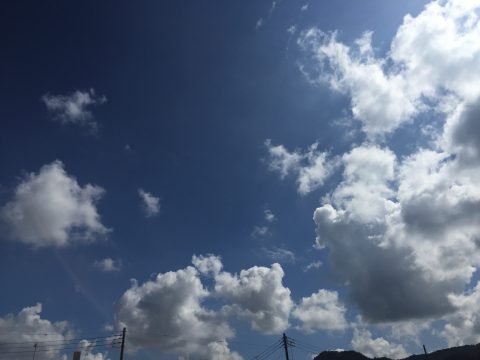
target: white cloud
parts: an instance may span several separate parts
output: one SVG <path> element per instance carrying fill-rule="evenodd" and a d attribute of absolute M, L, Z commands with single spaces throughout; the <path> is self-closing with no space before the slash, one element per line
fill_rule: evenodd
<path fill-rule="evenodd" d="M 304 272 L 307 272 L 314 269 L 318 269 L 324 264 L 320 261 L 314 261 L 305 266 L 303 269 Z"/>
<path fill-rule="evenodd" d="M 316 143 L 310 146 L 308 150 L 304 152 L 296 151 L 290 152 L 282 145 L 273 146 L 270 140 L 266 140 L 265 144 L 269 153 L 269 169 L 280 174 L 281 179 L 292 173 L 296 178 L 299 193 L 304 195 L 322 186 L 326 178 L 330 175 L 333 165 L 327 162 L 327 153 L 317 151 L 318 144 Z"/>
<path fill-rule="evenodd" d="M 289 325 L 288 320 L 293 304 L 290 295 L 290 290 L 282 284 L 284 273 L 282 267 L 276 263 L 269 268 L 256 266 L 233 275 L 227 272 L 222 272 L 215 276 L 215 293 L 219 296 L 227 300 L 234 312 L 250 320 L 253 328 L 258 331 L 268 334 L 280 333 L 286 329 Z"/>
<path fill-rule="evenodd" d="M 23 308 L 18 314 L 8 314 L 4 317 L 0 317 L 0 345 L 3 352 L 12 352 L 19 351 L 19 341 L 25 344 L 31 343 L 31 350 L 29 346 L 28 351 L 33 350 L 33 344 L 36 342 L 40 343 L 46 341 L 63 341 L 73 337 L 74 333 L 68 321 L 52 322 L 41 317 L 42 305 L 38 302 L 35 306 Z M 38 352 L 36 358 L 41 359 L 58 359 L 61 355 L 58 347 L 46 347 L 40 344 L 38 348 L 43 350 Z M 23 358 L 24 354 L 18 354 L 18 359 Z M 11 354 L 11 359 L 16 359 L 15 354 Z"/>
<path fill-rule="evenodd" d="M 15 190 L 12 200 L 2 207 L 0 211 L 0 217 L 7 229 L 9 237 L 14 240 L 37 247 L 48 246 L 64 246 L 79 242 L 90 242 L 95 240 L 97 236 L 106 235 L 110 230 L 101 224 L 96 204 L 104 192 L 103 188 L 88 184 L 82 187 L 78 184 L 77 180 L 65 172 L 63 164 L 58 160 L 48 165 L 43 165 L 38 174 L 32 173 L 19 183 Z"/>
<path fill-rule="evenodd" d="M 364 329 L 356 328 L 355 327 L 351 344 L 354 350 L 358 351 L 367 356 L 372 358 L 377 357 L 389 357 L 395 359 L 399 359 L 407 357 L 408 355 L 402 345 L 395 344 L 391 343 L 382 337 L 377 338 L 373 338 L 371 332 Z"/>
<path fill-rule="evenodd" d="M 130 350 L 140 347 L 155 348 L 164 352 L 170 352 L 193 359 L 213 358 L 240 359 L 239 354 L 230 352 L 227 345 L 227 340 L 235 335 L 221 313 L 205 308 L 202 304 L 210 295 L 207 289 L 202 285 L 197 269 L 190 267 L 158 275 L 155 279 L 140 285 L 134 280 L 131 287 L 124 293 L 118 302 L 115 316 L 118 328 L 127 327 L 129 331 L 128 341 Z"/>
<path fill-rule="evenodd" d="M 461 137 L 457 137 L 455 128 L 472 127 L 470 131 L 474 134 L 475 126 L 470 124 L 476 113 L 471 107 L 460 104 L 447 119 L 444 132 L 440 137 L 433 150 L 421 149 L 397 162 L 389 151 L 372 148 L 357 159 L 351 156 L 354 152 L 363 153 L 366 147 L 357 148 L 343 158 L 345 167 L 344 179 L 322 206 L 315 211 L 314 217 L 317 227 L 317 248 L 328 247 L 333 266 L 349 289 L 351 298 L 355 301 L 366 318 L 371 321 L 392 321 L 440 317 L 457 312 L 453 299 L 458 299 L 480 264 L 478 241 L 480 234 L 480 163 L 477 158 L 471 156 L 473 144 Z M 398 293 L 402 293 L 402 301 L 398 303 Z M 343 260 L 354 258 L 355 262 Z"/>
<path fill-rule="evenodd" d="M 268 208 L 264 210 L 264 217 L 267 222 L 271 222 L 275 221 L 276 217 L 275 216 L 270 209 L 269 210 Z"/>
<path fill-rule="evenodd" d="M 372 32 L 366 32 L 352 47 L 338 42 L 336 33 L 327 34 L 316 28 L 311 28 L 303 31 L 297 42 L 309 57 L 302 63 L 300 68 L 310 82 L 317 83 L 327 83 L 332 89 L 350 97 L 352 115 L 362 123 L 363 129 L 370 138 L 377 138 L 395 130 L 402 124 L 410 121 L 418 114 L 439 104 L 452 95 L 461 99 L 471 100 L 477 98 L 480 91 L 476 85 L 480 79 L 480 75 L 477 69 L 480 58 L 480 44 L 477 40 L 480 34 L 480 27 L 478 19 L 480 4 L 478 0 L 467 2 L 459 0 L 433 1 L 416 17 L 407 14 L 392 41 L 390 51 L 383 57 L 375 57 L 371 42 Z"/>
<path fill-rule="evenodd" d="M 79 352 L 80 350 L 81 352 L 81 359 L 84 360 L 111 360 L 108 356 L 108 351 L 100 352 L 95 352 L 96 347 L 103 347 L 104 342 L 91 341 L 87 340 L 81 340 L 78 345 Z"/>
<path fill-rule="evenodd" d="M 270 170 L 275 171 L 279 173 L 282 179 L 298 168 L 304 156 L 300 154 L 296 151 L 290 152 L 282 145 L 272 146 L 271 140 L 267 139 L 265 143 L 270 156 L 270 161 L 269 166 Z"/>
<path fill-rule="evenodd" d="M 238 274 L 232 274 L 222 270 L 223 266 L 220 257 L 212 255 L 204 256 L 197 256 L 193 255 L 192 262 L 202 274 L 213 275 L 215 296 L 226 301 L 226 310 L 233 314 L 237 314 L 250 320 L 253 328 L 263 333 L 280 333 L 288 327 L 288 320 L 293 304 L 289 289 L 283 285 L 282 281 L 284 274 L 282 267 L 276 263 L 269 268 L 256 266 L 243 270 Z"/>
<path fill-rule="evenodd" d="M 293 263 L 296 261 L 296 257 L 294 253 L 286 248 L 274 246 L 269 248 L 264 247 L 263 246 L 262 251 L 266 257 L 267 256 L 270 260 L 275 261 L 281 263 Z"/>
<path fill-rule="evenodd" d="M 319 330 L 343 330 L 348 326 L 345 319 L 345 308 L 334 291 L 321 290 L 302 300 L 296 308 L 292 300 L 290 291 L 283 283 L 284 273 L 282 267 L 276 263 L 268 267 L 254 266 L 234 274 L 225 271 L 220 257 L 210 254 L 192 256 L 192 266 L 158 275 L 153 279 L 140 284 L 134 279 L 130 288 L 125 292 L 117 303 L 115 317 L 117 328 L 127 327 L 129 332 L 128 341 L 128 348 L 135 352 L 138 348 L 155 349 L 192 359 L 200 358 L 241 360 L 240 354 L 230 351 L 228 344 L 229 340 L 234 337 L 234 331 L 228 321 L 235 317 L 249 321 L 253 329 L 263 334 L 280 334 L 290 326 L 289 321 L 291 316 L 301 323 L 301 329 L 307 332 Z M 208 281 L 211 285 L 210 291 L 201 281 Z"/>
<path fill-rule="evenodd" d="M 270 235 L 270 230 L 268 226 L 255 226 L 251 234 L 252 237 L 255 238 L 261 238 L 265 236 Z"/>
<path fill-rule="evenodd" d="M 298 306 L 296 306 L 292 313 L 294 317 L 298 319 L 301 323 L 300 329 L 307 333 L 311 333 L 317 330 L 345 330 L 348 326 L 345 316 L 346 308 L 339 300 L 338 293 L 334 291 L 330 291 L 322 289 L 308 297 L 303 298 Z"/>
<path fill-rule="evenodd" d="M 301 11 L 307 11 L 309 7 L 309 4 L 308 3 L 306 4 L 301 7 Z"/>
<path fill-rule="evenodd" d="M 122 266 L 122 262 L 120 260 L 116 260 L 107 257 L 101 260 L 96 260 L 94 263 L 94 267 L 104 272 L 116 272 L 121 270 Z"/>
<path fill-rule="evenodd" d="M 447 322 L 440 334 L 447 340 L 449 346 L 458 346 L 468 344 L 475 344 L 480 342 L 480 316 L 477 311 L 480 307 L 480 283 L 476 283 L 478 284 L 470 291 L 465 294 L 456 295 L 454 294 L 450 295 L 450 298 L 457 311 L 453 314 L 445 318 Z"/>
<path fill-rule="evenodd" d="M 293 25 L 289 26 L 287 29 L 287 33 L 291 35 L 294 35 L 295 34 L 297 30 L 297 26 Z"/>
<path fill-rule="evenodd" d="M 359 146 L 343 156 L 342 161 L 344 167 L 343 176 L 343 180 L 336 188 L 331 197 L 333 202 L 336 206 L 346 210 L 353 220 L 370 221 L 375 221 L 382 220 L 385 215 L 385 209 L 388 205 L 388 199 L 394 195 L 388 183 L 394 179 L 396 162 L 396 157 L 390 150 L 368 145 L 365 146 Z"/>
<path fill-rule="evenodd" d="M 160 198 L 155 196 L 148 192 L 147 192 L 140 188 L 139 190 L 138 188 L 138 193 L 142 201 L 142 207 L 146 217 L 153 217 L 157 215 L 159 213 L 160 209 Z"/>
<path fill-rule="evenodd" d="M 453 344 L 477 339 L 470 312 L 457 304 L 474 295 L 462 293 L 480 264 L 478 239 L 480 235 L 480 127 L 478 123 L 480 111 L 480 90 L 477 85 L 479 81 L 480 44 L 477 40 L 480 34 L 480 1 L 466 2 L 451 0 L 431 2 L 417 17 L 406 16 L 391 43 L 390 50 L 384 57 L 376 57 L 371 32 L 367 32 L 351 46 L 340 43 L 335 33 L 327 34 L 316 28 L 308 29 L 301 34 L 298 43 L 310 57 L 301 63 L 301 69 L 312 83 L 327 83 L 331 88 L 350 97 L 353 117 L 361 122 L 368 141 L 362 145 L 356 145 L 337 162 L 343 166 L 342 180 L 330 193 L 323 197 L 323 203 L 314 213 L 317 235 L 316 246 L 319 250 L 327 246 L 333 268 L 341 282 L 348 288 L 350 297 L 367 321 L 421 324 L 396 330 L 400 332 L 421 330 L 430 319 L 443 318 L 448 322 L 442 334 Z M 429 138 L 428 148 L 415 149 L 411 154 L 399 158 L 386 146 L 379 146 L 375 142 L 402 125 L 410 123 L 426 111 L 436 126 L 428 124 L 421 129 Z M 270 168 L 284 177 L 290 174 L 298 174 L 305 157 L 301 151 L 290 152 L 282 146 L 274 146 L 267 142 L 271 157 Z M 371 339 L 370 335 L 357 331 L 357 339 Z"/>
<path fill-rule="evenodd" d="M 207 256 L 199 255 L 200 256 L 193 255 L 192 259 L 192 263 L 197 269 L 201 273 L 207 275 L 211 274 L 215 276 L 219 274 L 222 271 L 223 265 L 220 257 L 212 254 L 205 255 Z"/>
<path fill-rule="evenodd" d="M 71 94 L 63 95 L 57 95 L 45 94 L 41 98 L 51 115 L 53 120 L 57 121 L 63 124 L 74 124 L 84 126 L 88 126 L 95 130 L 98 126 L 90 109 L 94 106 L 100 105 L 106 102 L 107 100 L 105 96 L 97 96 L 93 88 L 87 91 L 83 91 L 77 90 Z"/>
<path fill-rule="evenodd" d="M 252 231 L 250 236 L 254 238 L 263 238 L 271 234 L 270 227 L 272 222 L 273 223 L 276 219 L 276 218 L 272 211 L 270 209 L 266 208 L 263 215 L 264 220 L 264 224 L 262 225 L 256 225 Z"/>

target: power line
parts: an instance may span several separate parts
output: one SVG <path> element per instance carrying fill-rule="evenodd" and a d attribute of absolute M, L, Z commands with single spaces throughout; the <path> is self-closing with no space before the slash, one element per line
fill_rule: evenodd
<path fill-rule="evenodd" d="M 86 341 L 88 347 L 88 344 L 106 344 L 117 341 L 121 341 L 122 337 L 116 336 L 115 337 L 111 337 L 103 339 L 95 340 L 91 340 L 83 339 L 79 340 L 75 339 L 76 340 L 71 340 L 55 343 L 44 342 L 38 341 L 40 342 L 35 342 L 34 346 L 43 347 L 58 347 L 72 345 L 76 343 L 81 343 L 82 341 Z M 32 344 L 24 344 L 22 345 L 18 343 L 0 343 L 0 352 L 4 348 L 11 349 L 15 349 L 28 348 L 32 347 Z"/>
<path fill-rule="evenodd" d="M 95 337 L 71 338 L 58 339 L 54 340 L 32 340 L 17 342 L 4 342 L 0 340 L 0 346 L 2 345 L 9 344 L 7 345 L 14 344 L 23 344 L 48 343 L 63 342 L 80 341 L 85 340 L 89 341 L 93 341 L 97 339 L 107 339 L 113 337 L 120 337 L 123 335 L 120 333 L 114 333 L 114 335 L 103 336 Z"/>
<path fill-rule="evenodd" d="M 92 348 L 101 348 L 99 347 L 108 348 L 120 348 L 119 345 L 121 345 L 121 341 L 108 344 L 95 344 L 75 345 L 77 346 L 71 345 L 67 345 L 56 347 L 40 348 L 36 347 L 36 352 L 49 352 L 54 351 L 69 350 L 86 349 L 88 350 Z M 0 354 L 9 354 L 30 353 L 34 353 L 34 347 L 32 347 L 32 350 L 21 349 L 15 350 L 16 349 L 11 350 L 7 349 L 2 351 L 0 349 Z"/>
<path fill-rule="evenodd" d="M 6 359 L 28 357 L 34 360 L 37 354 L 56 353 L 64 352 L 73 350 L 88 353 L 95 349 L 107 351 L 123 351 L 125 340 L 125 328 L 121 334 L 117 332 L 106 336 L 101 336 L 81 338 L 67 338 L 51 340 L 40 340 L 16 341 L 2 342 L 0 339 L 0 359 Z M 20 334 L 24 336 L 26 334 Z"/>
<path fill-rule="evenodd" d="M 261 352 L 252 358 L 256 360 L 261 359 L 265 356 L 270 356 L 266 354 L 268 354 L 272 351 L 275 351 L 282 347 L 281 340 L 277 340 L 276 342 L 266 348 Z"/>

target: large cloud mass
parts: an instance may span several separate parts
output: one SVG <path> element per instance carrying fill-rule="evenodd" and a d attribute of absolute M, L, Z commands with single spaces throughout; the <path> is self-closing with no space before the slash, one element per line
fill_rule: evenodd
<path fill-rule="evenodd" d="M 248 320 L 255 331 L 265 334 L 279 334 L 288 328 L 294 305 L 289 289 L 282 284 L 284 273 L 280 264 L 274 264 L 269 267 L 255 266 L 235 274 L 224 271 L 222 261 L 218 256 L 211 255 L 203 256 L 192 257 L 193 266 L 159 275 L 141 285 L 135 280 L 130 288 L 126 291 L 117 303 L 116 317 L 117 327 L 127 326 L 129 334 L 128 340 L 132 349 L 141 347 L 154 348 L 174 353 L 193 359 L 201 358 L 216 359 L 241 359 L 239 354 L 229 349 L 228 342 L 235 334 L 229 323 L 230 318 L 235 317 Z M 343 329 L 346 325 L 344 314 L 345 310 L 336 293 L 324 290 L 304 299 L 293 315 L 300 323 L 300 327 L 308 331 L 313 329 L 334 330 Z M 304 315 L 319 309 L 322 313 L 313 320 Z M 204 286 L 202 279 L 212 280 L 212 290 Z"/>
<path fill-rule="evenodd" d="M 117 305 L 116 319 L 120 327 L 126 326 L 129 332 L 128 341 L 134 348 L 139 346 L 157 348 L 163 351 L 173 352 L 187 356 L 191 359 L 200 358 L 216 358 L 208 352 L 220 351 L 226 358 L 236 359 L 240 357 L 235 353 L 231 353 L 225 346 L 227 339 L 233 337 L 234 333 L 221 313 L 205 308 L 202 304 L 209 294 L 200 281 L 198 270 L 192 266 L 176 271 L 158 275 L 154 280 L 148 281 L 141 285 L 134 281 L 131 288 L 124 293 Z"/>
<path fill-rule="evenodd" d="M 106 234 L 110 231 L 101 223 L 96 204 L 104 192 L 101 187 L 88 184 L 82 187 L 78 183 L 76 179 L 66 173 L 63 165 L 59 160 L 42 167 L 38 174 L 32 173 L 19 183 L 15 190 L 12 200 L 2 207 L 0 211 L 0 217 L 7 229 L 10 239 L 37 247 L 50 246 L 65 246 L 77 242 L 89 242 L 95 240 L 97 236 Z"/>
<path fill-rule="evenodd" d="M 326 83 L 334 90 L 349 96 L 351 100 L 351 110 L 353 117 L 361 122 L 364 131 L 371 138 L 379 137 L 396 129 L 403 123 L 410 121 L 418 114 L 432 108 L 445 109 L 450 101 L 457 98 L 471 100 L 477 97 L 480 77 L 478 70 L 480 54 L 478 11 L 480 4 L 477 0 L 473 1 L 452 0 L 448 1 L 433 1 L 416 17 L 407 15 L 392 41 L 390 50 L 385 57 L 376 57 L 372 45 L 372 32 L 367 32 L 356 42 L 356 46 L 350 47 L 338 41 L 336 33 L 326 33 L 316 28 L 307 29 L 300 36 L 298 43 L 308 56 L 302 63 L 301 69 L 312 83 Z"/>
<path fill-rule="evenodd" d="M 335 272 L 365 319 L 374 322 L 384 322 L 439 318 L 446 322 L 442 335 L 452 344 L 478 341 L 477 320 L 472 310 L 477 302 L 477 290 L 464 293 L 480 263 L 479 241 L 480 233 L 480 98 L 480 41 L 480 1 L 432 1 L 418 16 L 407 15 L 397 31 L 385 56 L 379 57 L 372 45 L 372 32 L 366 32 L 351 46 L 341 43 L 336 33 L 326 33 L 314 27 L 301 32 L 298 42 L 305 55 L 300 67 L 307 79 L 317 85 L 325 84 L 350 98 L 352 116 L 361 123 L 366 140 L 339 158 L 338 167 L 342 169 L 342 180 L 322 200 L 322 204 L 314 213 L 317 234 L 316 245 L 318 249 L 327 248 Z M 410 154 L 399 156 L 390 150 L 386 142 L 396 129 L 419 120 L 424 114 L 420 123 L 423 146 L 413 150 Z M 285 176 L 297 168 L 303 153 L 300 149 L 290 154 L 282 145 L 268 147 L 272 160 L 270 168 Z M 355 344 L 383 345 L 383 340 L 372 340 L 369 333 L 355 330 Z"/>

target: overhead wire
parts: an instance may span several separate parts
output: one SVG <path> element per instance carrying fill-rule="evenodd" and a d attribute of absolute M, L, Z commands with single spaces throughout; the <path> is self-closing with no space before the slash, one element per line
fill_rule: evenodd
<path fill-rule="evenodd" d="M 52 340 L 32 340 L 17 342 L 4 342 L 0 340 L 0 345 L 7 344 L 22 344 L 33 343 L 31 344 L 40 343 L 63 342 L 68 341 L 68 342 L 73 341 L 78 341 L 87 340 L 87 341 L 99 339 L 104 339 L 114 337 L 120 337 L 123 335 L 120 333 L 114 333 L 113 335 L 103 336 L 94 337 L 72 338 L 68 338 Z M 21 334 L 24 335 L 26 334 Z"/>
<path fill-rule="evenodd" d="M 10 341 L 2 342 L 0 339 L 0 358 L 6 358 L 27 356 L 31 356 L 32 353 L 46 353 L 50 352 L 57 353 L 62 351 L 75 350 L 79 350 L 85 352 L 89 352 L 93 349 L 118 350 L 122 344 L 122 336 L 118 333 L 113 333 L 112 335 L 80 338 L 67 338 L 51 340 L 30 340 L 21 342 L 19 341 Z"/>
<path fill-rule="evenodd" d="M 296 342 L 296 346 L 298 347 L 302 347 L 313 353 L 317 354 L 323 351 L 323 349 L 315 345 L 302 341 L 297 340 Z"/>
<path fill-rule="evenodd" d="M 277 340 L 276 342 L 266 348 L 261 352 L 255 356 L 254 355 L 253 359 L 258 360 L 260 360 L 265 358 L 269 356 L 274 352 L 278 350 L 282 345 L 282 341 L 281 340 Z"/>
<path fill-rule="evenodd" d="M 106 339 L 94 340 L 90 340 L 84 339 L 80 340 L 74 339 L 76 340 L 70 340 L 62 342 L 54 343 L 48 343 L 39 341 L 34 343 L 24 344 L 22 345 L 18 343 L 4 343 L 0 342 L 0 352 L 2 348 L 15 349 L 27 348 L 34 347 L 36 344 L 37 349 L 43 347 L 58 347 L 70 345 L 77 343 L 81 343 L 83 341 L 87 341 L 87 346 L 90 344 L 108 344 L 117 341 L 121 341 L 121 337 L 111 337 Z"/>

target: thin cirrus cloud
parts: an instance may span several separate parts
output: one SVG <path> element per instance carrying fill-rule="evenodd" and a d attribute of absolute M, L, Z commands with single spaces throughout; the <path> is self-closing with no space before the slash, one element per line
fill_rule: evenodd
<path fill-rule="evenodd" d="M 160 210 L 160 198 L 155 196 L 152 194 L 140 188 L 140 189 L 137 190 L 139 196 L 141 200 L 142 209 L 144 213 L 144 215 L 148 218 L 154 217 L 159 214 Z"/>
<path fill-rule="evenodd" d="M 417 16 L 407 15 L 395 34 L 386 56 L 378 57 L 372 44 L 372 32 L 367 32 L 350 46 L 340 42 L 337 33 L 327 33 L 315 27 L 301 31 L 297 42 L 304 55 L 299 66 L 307 80 L 318 86 L 327 86 L 349 98 L 352 117 L 360 123 L 367 140 L 337 158 L 336 165 L 342 171 L 340 181 L 322 200 L 322 204 L 314 212 L 317 237 L 315 244 L 317 249 L 329 248 L 329 261 L 339 279 L 348 289 L 350 298 L 367 322 L 398 322 L 406 324 L 440 318 L 440 335 L 451 345 L 480 341 L 480 327 L 471 325 L 478 322 L 471 309 L 477 304 L 478 285 L 471 291 L 464 292 L 472 280 L 474 271 L 480 264 L 477 239 L 480 235 L 480 162 L 479 91 L 480 31 L 480 1 L 431 1 Z M 270 158 L 269 167 L 283 178 L 292 174 L 297 178 L 297 190 L 301 195 L 317 189 L 329 171 L 306 171 L 319 156 L 312 154 L 312 149 L 289 151 L 282 145 L 274 146 L 267 140 L 267 148 Z M 431 141 L 401 158 L 389 148 L 386 135 L 392 135 L 400 126 L 409 127 L 421 114 L 428 114 L 439 126 L 419 125 Z M 373 355 L 388 347 L 392 349 L 391 356 L 400 357 L 405 354 L 404 349 L 381 338 L 374 338 L 369 330 L 355 329 L 352 343 L 355 348 Z M 320 157 L 318 169 L 323 169 L 325 161 Z M 313 175 L 314 180 L 301 180 L 302 174 L 308 179 Z"/>
<path fill-rule="evenodd" d="M 50 164 L 42 166 L 38 173 L 29 173 L 16 187 L 12 199 L 0 208 L 0 219 L 10 239 L 36 247 L 62 247 L 76 243 L 85 243 L 92 242 L 107 235 L 111 230 L 102 224 L 96 205 L 104 193 L 104 189 L 96 185 L 87 184 L 83 186 L 79 185 L 76 179 L 65 171 L 63 163 L 57 160 Z"/>
<path fill-rule="evenodd" d="M 48 93 L 42 96 L 41 100 L 45 105 L 53 121 L 56 121 L 64 125 L 75 125 L 89 127 L 93 130 L 97 129 L 98 125 L 92 112 L 92 108 L 100 105 L 106 102 L 107 99 L 104 95 L 100 96 L 96 94 L 94 89 L 90 89 L 86 91 L 77 90 L 71 93 L 62 95 L 61 94 L 55 95 Z"/>
<path fill-rule="evenodd" d="M 292 264 L 295 263 L 296 259 L 295 253 L 286 248 L 277 246 L 272 246 L 274 247 L 262 247 L 261 251 L 268 259 L 281 263 L 288 263 Z"/>

